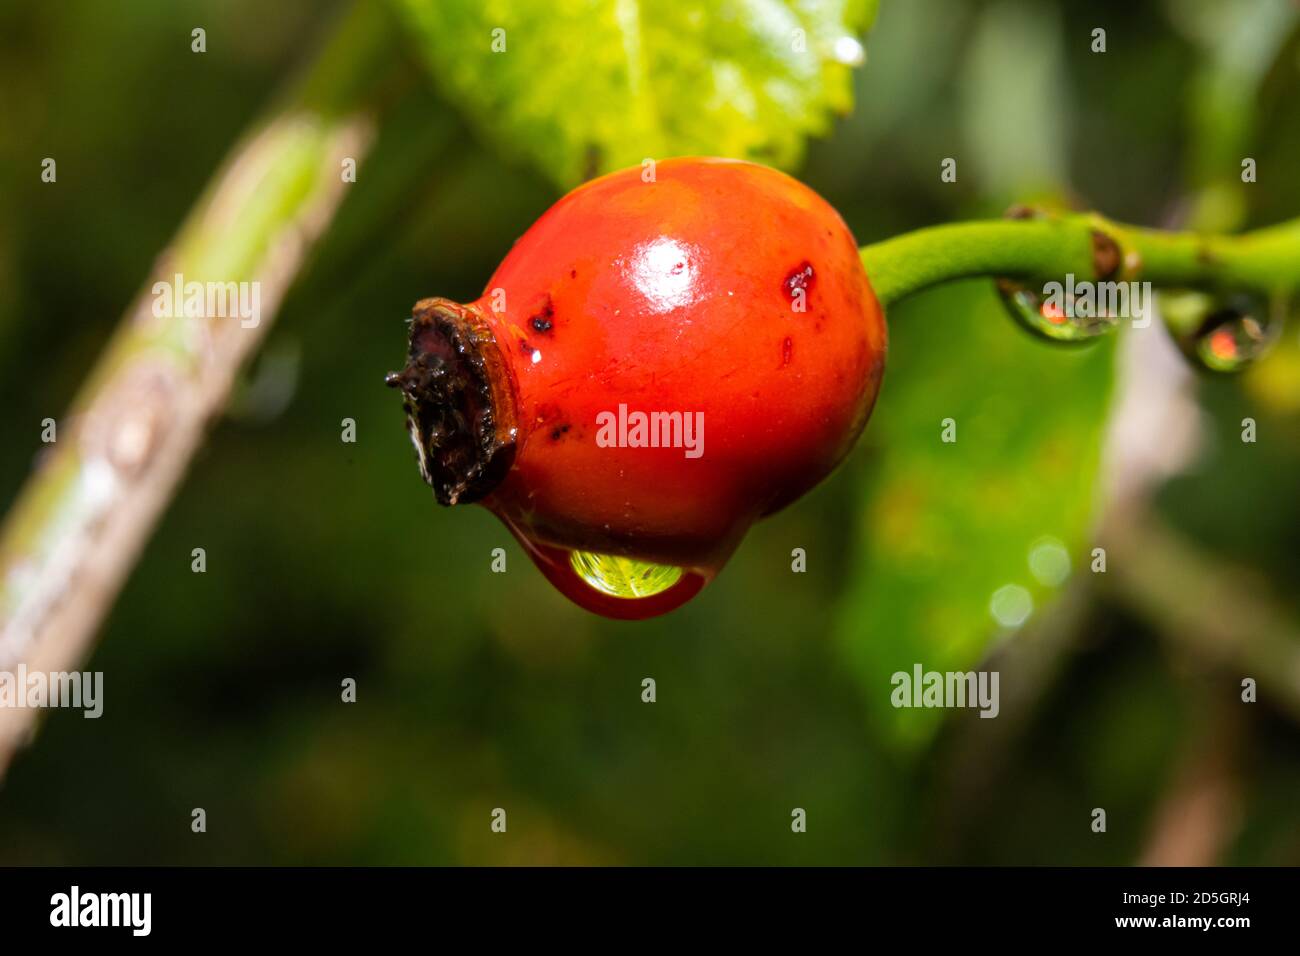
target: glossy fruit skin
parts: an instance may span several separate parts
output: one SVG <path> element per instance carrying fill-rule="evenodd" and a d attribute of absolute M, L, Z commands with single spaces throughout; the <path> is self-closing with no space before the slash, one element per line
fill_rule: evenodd
<path fill-rule="evenodd" d="M 755 519 L 783 507 L 820 482 L 848 452 L 866 423 L 882 381 L 887 341 L 885 319 L 863 269 L 853 235 L 832 207 L 800 182 L 762 165 L 717 159 L 683 158 L 659 162 L 650 182 L 641 167 L 620 171 L 581 186 L 557 202 L 519 239 L 487 284 L 482 298 L 465 307 L 437 299 L 418 303 L 412 331 L 412 364 L 430 348 L 430 335 L 446 357 L 446 336 L 475 340 L 458 354 L 481 360 L 480 397 L 467 416 L 472 423 L 490 404 L 493 436 L 474 433 L 482 474 L 473 487 L 438 495 L 445 503 L 477 498 L 507 524 L 555 585 L 586 607 L 611 616 L 643 617 L 682 602 L 595 597 L 560 563 L 575 548 L 685 567 L 692 573 L 677 589 L 696 591 L 715 575 Z M 633 412 L 690 414 L 704 429 L 698 458 L 681 447 L 603 447 L 600 424 L 621 407 Z M 412 408 L 411 364 L 400 383 Z"/>

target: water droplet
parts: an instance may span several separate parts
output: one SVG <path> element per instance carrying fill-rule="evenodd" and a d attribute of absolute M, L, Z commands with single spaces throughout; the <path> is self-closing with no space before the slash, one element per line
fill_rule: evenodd
<path fill-rule="evenodd" d="M 498 513 L 538 569 L 561 594 L 587 611 L 617 620 L 640 620 L 668 613 L 687 603 L 713 579 L 725 563 L 727 555 L 719 555 L 707 566 L 682 566 L 654 563 L 640 558 L 561 547 L 535 538 L 532 533 L 505 514 Z"/>
<path fill-rule="evenodd" d="M 1118 327 L 1118 318 L 1105 313 L 1094 315 L 1077 314 L 1088 310 L 1083 307 L 1076 309 L 1074 296 L 1061 296 L 1062 301 L 1045 297 L 1038 291 L 1018 281 L 1003 278 L 997 280 L 997 289 L 1005 307 L 1014 320 L 1024 328 L 1039 337 L 1056 343 L 1081 344 L 1094 341 Z"/>
<path fill-rule="evenodd" d="M 995 620 L 1002 626 L 1010 628 L 1018 628 L 1028 619 L 1033 610 L 1033 600 L 1028 590 L 1020 585 L 1008 584 L 995 591 L 990 600 L 990 611 Z"/>
<path fill-rule="evenodd" d="M 1280 300 L 1270 303 L 1260 296 L 1243 293 L 1220 295 L 1194 290 L 1162 291 L 1159 295 L 1159 308 L 1167 327 L 1184 353 L 1199 366 L 1214 372 L 1229 373 L 1241 371 L 1268 352 L 1280 333 L 1286 304 Z"/>
<path fill-rule="evenodd" d="M 655 564 L 624 557 L 583 551 L 573 551 L 570 556 L 570 563 L 580 578 L 597 590 L 614 597 L 634 599 L 652 596 L 663 592 L 674 586 L 681 579 L 683 572 L 679 567 Z"/>

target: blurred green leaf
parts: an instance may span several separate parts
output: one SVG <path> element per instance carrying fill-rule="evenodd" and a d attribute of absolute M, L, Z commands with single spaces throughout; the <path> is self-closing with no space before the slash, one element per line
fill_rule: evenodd
<path fill-rule="evenodd" d="M 859 555 L 840 611 L 839 636 L 880 737 L 903 749 L 921 744 L 930 738 L 944 711 L 892 707 L 891 675 L 897 672 L 970 670 L 997 637 L 1012 632 L 993 618 L 994 595 L 1006 586 L 1025 589 L 1033 603 L 1032 622 L 1058 585 L 1048 583 L 1060 569 L 1060 544 L 1068 552 L 1070 574 L 1087 570 L 1087 554 L 1081 547 L 1094 512 L 1094 489 L 1112 378 L 1113 341 L 1077 350 L 1038 342 L 1014 327 L 987 281 L 950 286 L 902 304 L 891 317 L 890 367 L 868 435 L 880 452 L 862 496 Z M 956 422 L 956 442 L 940 440 L 945 418 Z"/>
<path fill-rule="evenodd" d="M 847 112 L 852 101 L 850 64 L 862 55 L 855 37 L 874 20 L 877 0 L 397 0 L 417 33 L 420 50 L 446 94 L 497 142 L 534 160 L 562 188 L 595 174 L 666 156 L 696 154 L 749 158 L 788 168 L 801 159 L 805 137 L 825 132 L 832 112 Z"/>
<path fill-rule="evenodd" d="M 1193 147 L 1186 158 L 1195 203 L 1190 218 L 1190 223 L 1205 231 L 1232 231 L 1240 228 L 1248 210 L 1246 184 L 1240 179 L 1241 158 L 1250 155 L 1257 141 L 1261 112 L 1261 90 L 1300 18 L 1300 9 L 1284 0 L 1247 3 L 1218 0 L 1212 4 L 1197 2 L 1167 5 L 1170 19 L 1199 46 L 1198 69 L 1190 81 L 1187 108 Z"/>

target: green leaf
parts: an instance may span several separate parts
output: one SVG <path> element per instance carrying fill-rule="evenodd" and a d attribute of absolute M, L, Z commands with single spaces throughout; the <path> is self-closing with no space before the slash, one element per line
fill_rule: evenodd
<path fill-rule="evenodd" d="M 893 707 L 891 676 L 920 664 L 924 671 L 966 671 L 975 668 L 994 640 L 1016 631 L 995 621 L 991 608 L 995 592 L 1007 586 L 1024 589 L 1033 601 L 1032 623 L 1059 586 L 1036 577 L 1029 556 L 1039 547 L 1034 565 L 1045 580 L 1053 581 L 1053 550 L 1064 546 L 1071 574 L 1088 573 L 1086 538 L 1094 512 L 1099 456 L 1112 382 L 1113 340 L 1080 349 L 1040 343 L 1014 326 L 987 280 L 954 284 L 900 304 L 891 315 L 890 361 L 876 411 L 866 433 L 874 450 L 857 533 L 858 553 L 840 611 L 838 638 L 863 693 L 875 734 L 903 751 L 928 742 L 946 710 Z M 955 420 L 955 442 L 942 441 L 944 419 Z"/>
<path fill-rule="evenodd" d="M 493 140 L 532 159 L 561 187 L 570 187 L 590 175 L 673 155 L 722 155 L 789 167 L 800 160 L 806 136 L 826 132 L 831 114 L 847 112 L 852 100 L 850 66 L 856 46 L 853 37 L 870 26 L 879 0 L 397 0 L 415 31 L 419 47 L 445 94 Z"/>

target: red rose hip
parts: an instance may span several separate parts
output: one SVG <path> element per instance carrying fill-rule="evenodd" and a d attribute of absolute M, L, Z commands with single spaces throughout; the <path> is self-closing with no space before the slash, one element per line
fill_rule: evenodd
<path fill-rule="evenodd" d="M 554 585 L 579 605 L 610 617 L 643 618 L 677 608 L 716 575 L 753 521 L 784 506 L 820 482 L 848 452 L 867 421 L 881 382 L 886 348 L 886 325 L 848 228 L 829 205 L 805 185 L 768 167 L 738 161 L 686 158 L 659 162 L 653 176 L 636 167 L 593 180 L 559 200 L 515 244 L 477 301 L 466 306 L 434 297 L 415 304 L 407 367 L 388 381 L 401 389 L 422 473 L 443 505 L 480 501 L 503 521 Z"/>

